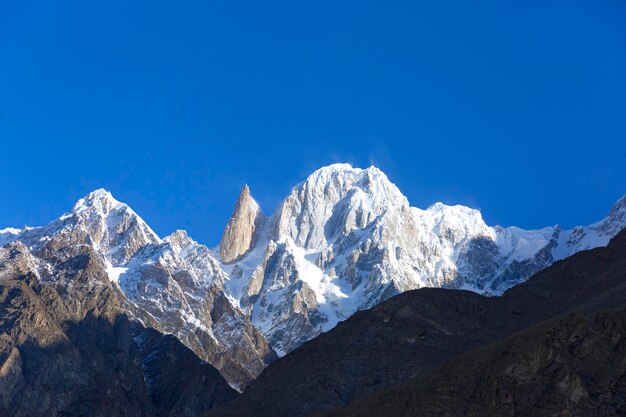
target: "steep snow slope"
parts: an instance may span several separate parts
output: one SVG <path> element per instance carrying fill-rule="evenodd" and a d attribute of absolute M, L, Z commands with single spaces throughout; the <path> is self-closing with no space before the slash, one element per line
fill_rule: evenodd
<path fill-rule="evenodd" d="M 98 190 L 81 199 L 71 211 L 44 227 L 0 230 L 0 246 L 19 239 L 46 264 L 45 244 L 53 236 L 61 236 L 70 244 L 87 244 L 96 248 L 106 263 L 110 280 L 116 283 L 127 297 L 130 314 L 178 337 L 197 354 L 218 368 L 231 384 L 242 385 L 258 374 L 274 356 L 266 338 L 280 355 L 288 352 L 361 309 L 370 307 L 398 293 L 425 286 L 466 289 L 488 295 L 498 295 L 554 262 L 581 250 L 606 245 L 609 239 L 626 226 L 626 197 L 619 200 L 606 218 L 590 226 L 564 230 L 557 226 L 534 231 L 486 225 L 479 211 L 463 206 L 448 206 L 438 202 L 425 210 L 412 207 L 395 185 L 377 168 L 358 169 L 346 164 L 337 164 L 319 169 L 291 190 L 271 217 L 266 218 L 247 187 L 242 191 L 222 239 L 223 246 L 212 252 L 180 230 L 162 240 L 126 205 L 117 201 L 106 191 Z"/>
<path fill-rule="evenodd" d="M 256 376 L 275 355 L 262 334 L 253 327 L 248 318 L 225 294 L 224 287 L 225 275 L 208 249 L 189 238 L 185 232 L 179 231 L 161 240 L 136 213 L 125 204 L 118 202 L 106 190 L 96 190 L 78 202 L 72 210 L 44 227 L 26 228 L 20 231 L 13 229 L 0 231 L 0 243 L 5 244 L 11 241 L 21 241 L 45 264 L 49 259 L 44 245 L 53 238 L 62 239 L 69 245 L 90 245 L 103 257 L 110 280 L 117 284 L 129 301 L 129 315 L 142 322 L 147 316 L 159 331 L 174 334 L 198 355 L 216 367 L 233 386 L 242 386 Z"/>
<path fill-rule="evenodd" d="M 603 245 L 626 225 L 626 204 L 624 198 L 617 203 L 607 218 L 593 225 L 566 231 L 557 226 L 534 231 L 486 225 L 479 211 L 463 206 L 449 206 L 437 203 L 425 210 L 411 207 L 397 187 L 378 168 L 358 169 L 346 164 L 337 164 L 319 169 L 291 191 L 273 215 L 254 231 L 255 246 L 236 262 L 221 265 L 227 275 L 226 286 L 229 293 L 270 341 L 279 354 L 289 352 L 307 340 L 328 329 L 360 309 L 368 308 L 393 295 L 424 286 L 466 289 L 488 295 L 498 295 L 554 262 L 581 250 Z M 248 212 L 260 210 L 247 189 Z"/>

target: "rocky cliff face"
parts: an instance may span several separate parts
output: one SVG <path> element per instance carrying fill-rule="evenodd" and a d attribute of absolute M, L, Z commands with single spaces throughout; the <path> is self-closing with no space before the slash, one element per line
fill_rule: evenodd
<path fill-rule="evenodd" d="M 263 225 L 264 217 L 259 206 L 251 196 L 248 185 L 245 185 L 237 201 L 231 217 L 228 222 L 223 234 L 219 247 L 219 254 L 222 261 L 228 263 L 235 261 L 248 252 L 254 246 L 257 230 Z"/>
<path fill-rule="evenodd" d="M 393 387 L 347 406 L 318 414 L 327 417 L 397 417 L 421 415 L 435 415 L 444 417 L 477 416 L 511 417 L 518 416 L 597 416 L 616 417 L 625 415 L 626 373 L 623 329 L 626 328 L 626 310 L 605 312 L 587 317 L 574 315 L 562 318 L 486 347 L 474 350 L 430 374 Z"/>
<path fill-rule="evenodd" d="M 429 288 L 408 291 L 383 302 L 371 309 L 358 312 L 335 327 L 274 362 L 234 401 L 210 413 L 214 417 L 253 415 L 257 417 L 274 416 L 297 417 L 321 414 L 331 416 L 405 416 L 426 415 L 449 416 L 557 416 L 621 416 L 625 412 L 626 371 L 626 230 L 614 237 L 608 246 L 578 253 L 539 272 L 526 282 L 507 291 L 500 297 L 485 297 L 469 291 Z M 340 406 L 326 413 L 321 410 Z"/>
<path fill-rule="evenodd" d="M 467 289 L 480 294 L 498 295 L 558 260 L 585 249 L 606 245 L 609 239 L 626 225 L 626 199 L 619 200 L 606 218 L 590 226 L 564 230 L 556 225 L 535 231 L 486 225 L 479 211 L 463 206 L 449 206 L 437 203 L 426 209 L 414 208 L 385 174 L 375 167 L 361 169 L 338 163 L 318 170 L 292 189 L 271 217 L 265 218 L 246 186 L 241 193 L 217 251 L 211 251 L 181 231 L 160 239 L 130 207 L 115 200 L 107 191 L 98 190 L 81 199 L 71 211 L 44 227 L 0 230 L 0 245 L 18 240 L 48 263 L 45 246 L 52 238 L 90 246 L 105 259 L 107 275 L 124 296 L 124 307 L 130 316 L 158 330 L 174 334 L 203 359 L 216 366 L 229 382 L 240 388 L 254 378 L 279 353 L 283 355 L 356 313 L 401 292 L 423 287 Z"/>
<path fill-rule="evenodd" d="M 113 284 L 121 295 L 125 312 L 129 317 L 157 330 L 175 335 L 201 358 L 216 367 L 232 385 L 242 387 L 259 373 L 276 356 L 262 334 L 252 326 L 247 316 L 229 299 L 224 290 L 225 275 L 207 248 L 190 239 L 185 232 L 179 231 L 161 240 L 131 208 L 115 200 L 107 191 L 97 190 L 79 201 L 71 211 L 44 227 L 28 228 L 19 231 L 12 229 L 0 233 L 0 243 L 15 241 L 23 243 L 30 251 L 36 254 L 43 268 L 53 262 L 57 252 L 51 248 L 51 243 L 89 247 L 103 259 L 105 275 L 97 278 Z M 69 291 L 73 285 L 70 281 L 62 291 Z M 96 280 L 96 275 L 90 275 L 89 280 Z"/>
<path fill-rule="evenodd" d="M 294 188 L 259 231 L 254 247 L 236 261 L 221 265 L 227 275 L 226 288 L 279 353 L 286 353 L 360 310 L 374 305 L 396 294 L 422 287 L 437 287 L 467 289 L 481 294 L 498 295 L 508 288 L 523 282 L 536 272 L 578 251 L 603 245 L 626 225 L 626 207 L 621 199 L 607 218 L 593 225 L 566 231 L 557 226 L 534 231 L 523 230 L 515 227 L 491 227 L 485 224 L 479 211 L 463 206 L 449 206 L 438 203 L 425 210 L 412 207 L 395 185 L 378 168 L 357 169 L 343 163 L 319 169 Z"/>
<path fill-rule="evenodd" d="M 104 258 L 89 245 L 77 244 L 62 234 L 50 238 L 33 254 L 21 241 L 0 247 L 0 416 L 15 416 L 51 415 L 58 416 L 193 416 L 217 406 L 235 397 L 236 393 L 213 367 L 202 361 L 172 336 L 165 336 L 128 319 L 123 294 L 109 282 Z M 142 342 L 151 339 L 151 345 Z M 155 357 L 164 358 L 154 362 Z"/>

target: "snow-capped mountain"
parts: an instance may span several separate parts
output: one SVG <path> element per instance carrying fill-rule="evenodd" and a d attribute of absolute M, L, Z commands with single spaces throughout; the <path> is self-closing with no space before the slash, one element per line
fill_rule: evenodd
<path fill-rule="evenodd" d="M 294 188 L 270 217 L 266 217 L 247 186 L 243 189 L 217 249 L 213 251 L 198 243 L 181 230 L 161 239 L 130 207 L 115 200 L 108 192 L 98 189 L 79 201 L 71 211 L 44 227 L 0 230 L 0 245 L 20 240 L 37 258 L 44 270 L 51 260 L 45 244 L 52 239 L 72 245 L 91 245 L 107 265 L 108 277 L 125 295 L 128 315 L 160 330 L 173 334 L 222 373 L 231 384 L 241 386 L 253 379 L 276 354 L 285 354 L 354 313 L 401 292 L 425 286 L 467 289 L 489 295 L 498 295 L 556 261 L 581 250 L 604 245 L 626 225 L 626 198 L 621 198 L 604 220 L 587 227 L 564 230 L 557 226 L 534 231 L 485 225 L 479 210 L 437 203 L 424 210 L 412 207 L 400 191 L 378 168 L 359 169 L 343 163 L 319 169 Z"/>
<path fill-rule="evenodd" d="M 52 252 L 48 253 L 46 244 L 54 238 L 57 247 L 60 241 L 67 245 L 90 245 L 101 255 L 107 267 L 108 278 L 120 288 L 128 301 L 127 313 L 132 317 L 163 332 L 174 334 L 200 357 L 215 366 L 234 387 L 244 385 L 257 375 L 275 355 L 262 334 L 250 322 L 248 318 L 231 300 L 224 291 L 225 275 L 207 248 L 194 241 L 183 231 L 178 231 L 161 240 L 130 207 L 116 200 L 106 190 L 96 190 L 77 202 L 72 210 L 44 227 L 0 230 L 0 245 L 20 240 L 40 261 L 44 268 L 51 263 Z"/>
<path fill-rule="evenodd" d="M 318 170 L 294 188 L 271 217 L 253 224 L 249 213 L 261 213 L 246 187 L 229 223 L 242 228 L 249 227 L 245 244 L 238 244 L 238 248 L 251 247 L 246 253 L 239 252 L 224 259 L 221 247 L 222 267 L 227 274 L 226 288 L 280 354 L 286 353 L 359 310 L 370 307 L 398 293 L 425 286 L 465 289 L 489 295 L 498 295 L 554 262 L 578 251 L 607 244 L 609 239 L 626 226 L 626 199 L 620 199 L 606 219 L 593 225 L 566 231 L 557 226 L 534 231 L 486 225 L 479 211 L 463 206 L 449 206 L 438 203 L 425 210 L 412 207 L 395 185 L 378 168 L 358 169 L 346 164 L 336 164 Z M 250 208 L 240 207 L 246 202 Z"/>

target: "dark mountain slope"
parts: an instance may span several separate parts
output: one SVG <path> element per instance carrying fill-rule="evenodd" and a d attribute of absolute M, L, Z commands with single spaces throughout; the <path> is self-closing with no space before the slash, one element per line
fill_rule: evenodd
<path fill-rule="evenodd" d="M 318 417 L 369 417 L 436 416 L 445 417 L 468 416 L 527 416 L 531 417 L 562 416 L 582 417 L 593 416 L 626 416 L 626 310 L 619 310 L 587 315 L 573 314 L 550 321 L 485 347 L 480 347 L 458 357 L 439 369 L 343 407 L 320 413 Z"/>
<path fill-rule="evenodd" d="M 481 321 L 476 316 L 482 317 L 485 308 L 481 303 L 482 297 L 470 292 L 426 289 L 397 296 L 370 310 L 357 313 L 331 331 L 320 336 L 276 362 L 278 366 L 270 366 L 245 390 L 241 401 L 233 402 L 233 407 L 218 411 L 216 415 L 257 415 L 262 416 L 285 415 L 290 416 L 305 415 L 309 412 L 345 402 L 355 397 L 407 379 L 465 350 L 468 339 L 472 339 Z"/>
<path fill-rule="evenodd" d="M 132 324 L 121 311 L 121 299 L 117 290 L 110 284 L 101 258 L 87 245 L 67 245 L 60 239 L 46 245 L 52 263 L 43 268 L 20 242 L 0 248 L 0 416 L 192 416 L 232 399 L 237 395 L 216 370 L 200 360 L 175 338 Z"/>
<path fill-rule="evenodd" d="M 374 392 L 415 377 L 423 378 L 432 370 L 471 349 L 509 337 L 544 322 L 576 312 L 576 320 L 587 315 L 626 307 L 626 232 L 622 231 L 607 247 L 579 253 L 544 270 L 525 283 L 510 290 L 500 298 L 486 298 L 468 292 L 436 289 L 422 289 L 401 294 L 369 310 L 358 313 L 329 332 L 307 343 L 300 348 L 269 366 L 249 387 L 240 398 L 213 412 L 211 416 L 300 416 L 362 398 Z M 586 341 L 599 341 L 611 335 L 603 334 L 603 329 L 591 326 Z"/>

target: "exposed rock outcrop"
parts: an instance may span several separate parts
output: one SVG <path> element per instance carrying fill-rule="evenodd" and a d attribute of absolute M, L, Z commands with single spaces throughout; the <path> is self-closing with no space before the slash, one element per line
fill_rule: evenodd
<path fill-rule="evenodd" d="M 348 405 L 327 413 L 332 416 L 396 416 L 439 415 L 443 416 L 594 415 L 621 416 L 626 409 L 626 229 L 616 236 L 607 247 L 580 252 L 543 270 L 524 283 L 509 290 L 501 297 L 486 297 L 466 291 L 425 288 L 406 292 L 365 311 L 360 312 L 270 365 L 244 392 L 241 397 L 208 414 L 212 416 L 298 417 L 310 415 L 333 406 Z"/>
<path fill-rule="evenodd" d="M 225 287 L 268 339 L 276 351 L 282 354 L 292 351 L 306 341 L 333 327 L 359 310 L 369 308 L 394 295 L 420 287 L 440 287 L 470 290 L 481 294 L 498 295 L 555 262 L 581 250 L 606 245 L 611 237 L 626 226 L 626 199 L 619 200 L 605 220 L 589 226 L 566 231 L 557 226 L 536 230 L 524 230 L 514 227 L 489 227 L 479 211 L 459 205 L 453 206 L 437 203 L 424 210 L 413 207 L 396 186 L 376 167 L 361 169 L 345 164 L 336 164 L 317 170 L 292 190 L 258 233 L 255 247 L 243 255 L 238 251 L 238 259 L 222 267 L 233 272 Z"/>
<path fill-rule="evenodd" d="M 240 194 L 236 203 L 232 214 L 223 233 L 219 248 L 219 253 L 221 260 L 225 263 L 230 263 L 237 260 L 248 252 L 255 245 L 258 230 L 262 227 L 265 219 L 259 206 L 256 201 L 252 198 L 248 185 L 245 185 Z"/>
<path fill-rule="evenodd" d="M 138 415 L 152 417 L 194 416 L 232 399 L 237 395 L 216 369 L 201 360 L 175 338 L 131 322 L 125 313 L 123 295 L 109 282 L 104 259 L 89 246 L 70 243 L 61 236 L 48 241 L 43 250 L 49 255 L 45 264 L 19 242 L 0 248 L 0 416 L 28 417 L 33 416 L 119 416 Z"/>
<path fill-rule="evenodd" d="M 208 248 L 195 242 L 183 231 L 178 231 L 163 239 L 159 238 L 131 208 L 115 199 L 106 190 L 96 190 L 77 202 L 72 210 L 44 227 L 26 228 L 20 231 L 0 232 L 0 242 L 19 242 L 34 254 L 43 272 L 55 263 L 59 253 L 70 247 L 86 247 L 99 255 L 104 266 L 99 272 L 84 275 L 82 279 L 111 285 L 120 295 L 120 305 L 129 317 L 159 331 L 173 334 L 200 357 L 218 369 L 233 386 L 243 387 L 261 371 L 276 356 L 263 335 L 251 325 L 249 318 L 230 300 L 224 287 L 227 277 Z M 54 284 L 60 291 L 71 292 L 74 283 L 60 280 L 56 276 L 48 285 Z M 76 295 L 75 302 L 80 300 L 82 296 Z"/>
<path fill-rule="evenodd" d="M 361 169 L 340 163 L 319 169 L 291 190 L 271 217 L 265 219 L 246 186 L 241 193 L 219 249 L 221 257 L 180 231 L 164 238 L 157 236 L 135 212 L 103 190 L 97 190 L 80 200 L 72 210 L 44 227 L 0 230 L 0 245 L 18 240 L 48 263 L 47 242 L 52 238 L 90 246 L 104 257 L 108 277 L 125 296 L 124 308 L 128 315 L 157 330 L 174 334 L 203 359 L 216 366 L 232 385 L 242 388 L 279 354 L 286 354 L 355 313 L 400 293 L 422 287 L 439 287 L 470 290 L 482 294 L 497 295 L 557 261 L 579 251 L 604 245 L 626 225 L 626 199 L 620 200 L 603 221 L 567 231 L 557 226 L 534 230 L 486 225 L 479 210 L 437 203 L 424 210 L 412 207 L 396 186 L 376 167 Z"/>
<path fill-rule="evenodd" d="M 410 417 L 418 415 L 435 415 L 443 417 L 471 416 L 516 417 L 570 416 L 575 417 L 597 416 L 614 417 L 626 416 L 626 310 L 604 312 L 588 316 L 571 315 L 545 323 L 506 339 L 464 354 L 439 369 L 346 406 L 319 414 L 318 417 Z"/>

